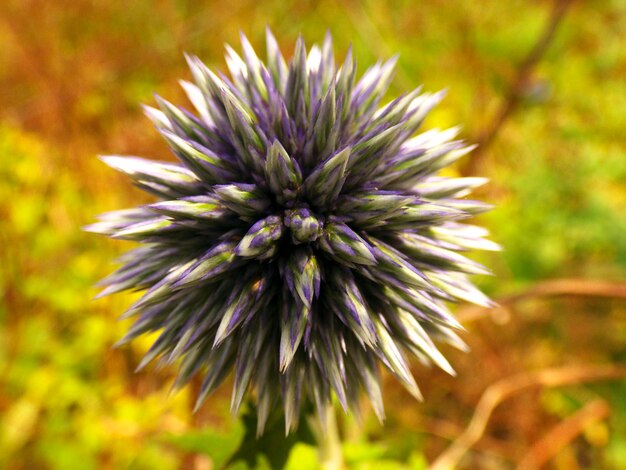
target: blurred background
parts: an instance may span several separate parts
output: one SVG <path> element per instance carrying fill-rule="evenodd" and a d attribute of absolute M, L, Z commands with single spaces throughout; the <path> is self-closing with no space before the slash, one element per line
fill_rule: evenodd
<path fill-rule="evenodd" d="M 113 259 L 132 245 L 80 232 L 96 214 L 148 202 L 149 198 L 95 158 L 99 154 L 126 154 L 173 159 L 142 113 L 140 103 L 154 104 L 154 91 L 175 103 L 186 103 L 177 79 L 191 79 L 182 52 L 195 53 L 211 67 L 225 70 L 223 43 L 238 47 L 239 30 L 262 52 L 265 26 L 269 24 L 288 57 L 300 32 L 310 46 L 330 29 L 340 58 L 352 43 L 361 72 L 375 60 L 401 54 L 391 96 L 423 84 L 426 91 L 448 88 L 448 96 L 427 121 L 426 128 L 463 124 L 463 137 L 482 146 L 450 173 L 488 176 L 492 180 L 478 195 L 498 207 L 478 220 L 504 248 L 503 253 L 476 256 L 494 270 L 495 276 L 476 280 L 501 306 L 492 312 L 461 305 L 455 310 L 469 331 L 463 336 L 472 349 L 469 355 L 443 348 L 458 372 L 456 379 L 416 364 L 413 370 L 427 400 L 417 404 L 393 379 L 384 380 L 388 418 L 383 428 L 368 410 L 361 424 L 341 417 L 345 462 L 350 469 L 423 468 L 436 460 L 466 469 L 549 468 L 562 469 L 625 469 L 626 465 L 626 253 L 626 4 L 625 0 L 423 0 L 328 0 L 218 1 L 4 0 L 0 6 L 0 403 L 0 469 L 219 469 L 243 439 L 243 424 L 228 415 L 228 383 L 198 414 L 191 414 L 195 385 L 171 395 L 172 370 L 134 371 L 151 338 L 122 349 L 111 349 L 128 325 L 116 318 L 134 298 L 131 294 L 93 301 L 95 282 L 114 269 Z M 286 466 L 296 469 L 315 468 L 315 448 L 302 442 L 293 447 Z M 271 457 L 259 459 L 260 465 L 271 466 Z"/>

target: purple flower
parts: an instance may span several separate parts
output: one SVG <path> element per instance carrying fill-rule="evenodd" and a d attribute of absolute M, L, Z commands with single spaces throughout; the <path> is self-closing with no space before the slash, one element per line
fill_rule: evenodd
<path fill-rule="evenodd" d="M 311 401 L 322 414 L 334 395 L 345 409 L 358 412 L 360 395 L 364 390 L 381 420 L 384 416 L 379 380 L 379 363 L 395 375 L 416 398 L 421 395 L 409 369 L 406 353 L 454 373 L 432 340 L 465 347 L 455 332 L 461 327 L 445 306 L 456 299 L 489 306 L 490 302 L 466 277 L 487 271 L 461 254 L 469 249 L 498 249 L 482 229 L 461 222 L 489 206 L 462 198 L 485 179 L 436 177 L 438 171 L 472 150 L 456 139 L 457 129 L 417 133 L 426 115 L 443 96 L 415 91 L 380 105 L 392 77 L 396 59 L 374 65 L 358 80 L 352 54 L 337 68 L 330 36 L 307 52 L 302 38 L 298 40 L 292 60 L 286 63 L 268 30 L 266 63 L 260 60 L 244 36 L 242 57 L 227 46 L 229 77 L 209 70 L 197 57 L 187 57 L 195 83 L 182 82 L 196 114 L 158 98 L 159 110 L 146 106 L 146 112 L 181 163 L 173 164 L 132 157 L 102 156 L 104 162 L 131 177 L 137 185 L 160 199 L 147 206 L 104 214 L 89 230 L 143 244 L 123 256 L 123 266 L 105 280 L 103 295 L 129 289 L 146 290 L 125 315 L 137 319 L 121 344 L 147 332 L 161 333 L 140 366 L 156 359 L 180 364 L 176 385 L 182 386 L 198 373 L 205 375 L 197 406 L 233 371 L 232 409 L 235 413 L 250 390 L 255 392 L 260 433 L 271 408 L 283 404 L 287 431 L 296 427 L 301 404 Z"/>

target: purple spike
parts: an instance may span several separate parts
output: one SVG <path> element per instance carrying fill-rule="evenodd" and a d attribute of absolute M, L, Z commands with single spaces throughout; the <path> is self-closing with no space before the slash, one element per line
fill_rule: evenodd
<path fill-rule="evenodd" d="M 423 93 L 419 88 L 379 106 L 389 86 L 397 58 L 373 65 L 359 79 L 351 50 L 341 65 L 336 65 L 329 33 L 321 46 L 306 47 L 302 37 L 298 38 L 293 59 L 285 61 L 276 39 L 266 31 L 267 61 L 262 61 L 243 34 L 241 55 L 227 45 L 226 60 L 230 75 L 212 71 L 196 57 L 186 56 L 195 83 L 181 82 L 199 116 L 156 96 L 157 108 L 145 107 L 145 112 L 181 163 L 177 164 L 132 157 L 102 157 L 104 162 L 129 176 L 135 185 L 158 198 L 145 206 L 106 214 L 86 230 L 143 244 L 118 260 L 123 266 L 103 281 L 103 295 L 130 289 L 144 292 L 124 315 L 136 319 L 121 344 L 144 334 L 160 334 L 139 366 L 157 359 L 164 365 L 180 364 L 175 387 L 185 385 L 200 369 L 206 372 L 195 408 L 233 371 L 234 378 L 231 409 L 235 414 L 252 389 L 257 401 L 258 433 L 262 432 L 272 409 L 283 407 L 287 431 L 296 427 L 301 405 L 310 400 L 321 414 L 328 410 L 335 396 L 344 408 L 358 415 L 361 392 L 368 394 L 378 418 L 384 417 L 378 367 L 382 363 L 419 399 L 420 395 L 403 353 L 453 371 L 433 343 L 440 340 L 462 349 L 463 343 L 455 331 L 462 328 L 448 309 L 447 301 L 465 301 L 488 307 L 493 304 L 473 286 L 467 275 L 488 272 L 461 252 L 473 249 L 498 250 L 484 229 L 458 222 L 490 207 L 464 197 L 484 179 L 439 177 L 438 171 L 472 150 L 457 138 L 458 128 L 417 132 L 428 112 L 442 99 L 443 93 Z"/>

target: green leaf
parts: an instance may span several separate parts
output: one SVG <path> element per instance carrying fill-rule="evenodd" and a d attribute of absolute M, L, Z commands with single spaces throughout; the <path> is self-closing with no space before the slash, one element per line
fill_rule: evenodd
<path fill-rule="evenodd" d="M 239 447 L 229 460 L 227 464 L 235 464 L 241 461 L 245 462 L 250 468 L 257 468 L 259 458 L 265 458 L 272 469 L 280 469 L 284 468 L 295 445 L 299 443 L 308 444 L 314 444 L 314 437 L 307 424 L 302 420 L 297 430 L 285 436 L 283 414 L 278 408 L 273 411 L 269 418 L 263 435 L 257 439 L 256 435 L 257 421 L 257 416 L 253 405 L 250 405 L 242 417 L 242 421 L 245 428 L 245 434 Z"/>
<path fill-rule="evenodd" d="M 212 468 L 216 469 L 223 468 L 241 445 L 246 433 L 245 424 L 241 421 L 236 421 L 230 429 L 226 432 L 221 431 L 211 428 L 207 428 L 203 430 L 188 432 L 184 434 L 166 436 L 165 441 L 178 449 L 186 452 L 202 454 L 211 458 L 212 462 Z"/>

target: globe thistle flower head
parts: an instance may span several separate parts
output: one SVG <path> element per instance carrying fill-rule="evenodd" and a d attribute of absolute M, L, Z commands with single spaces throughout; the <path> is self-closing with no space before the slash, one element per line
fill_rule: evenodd
<path fill-rule="evenodd" d="M 231 407 L 235 413 L 249 393 L 256 398 L 260 433 L 272 408 L 283 406 L 287 431 L 296 426 L 301 406 L 311 402 L 321 414 L 335 396 L 344 409 L 358 413 L 361 392 L 368 396 L 378 417 L 384 419 L 378 366 L 383 365 L 418 399 L 421 394 L 408 366 L 407 353 L 452 373 L 452 368 L 435 346 L 437 340 L 461 348 L 465 346 L 455 332 L 461 327 L 448 310 L 447 302 L 460 300 L 488 306 L 491 302 L 470 283 L 468 275 L 488 272 L 462 254 L 469 249 L 497 249 L 481 228 L 464 223 L 466 218 L 487 209 L 488 205 L 463 198 L 485 179 L 440 177 L 436 173 L 472 149 L 456 139 L 457 129 L 417 132 L 428 112 L 442 99 L 442 93 L 411 92 L 385 104 L 381 103 L 392 78 L 395 59 L 372 66 L 358 79 L 351 54 L 337 67 L 330 37 L 307 52 L 302 38 L 297 41 L 293 58 L 287 63 L 268 30 L 266 62 L 262 62 L 244 36 L 242 56 L 227 46 L 229 76 L 211 71 L 197 57 L 187 56 L 194 82 L 182 82 L 196 113 L 157 98 L 159 109 L 147 107 L 145 111 L 180 162 L 160 162 L 134 157 L 107 156 L 102 161 L 131 177 L 135 184 L 159 198 L 154 204 L 105 214 L 88 230 L 142 244 L 122 257 L 123 266 L 105 280 L 103 295 L 130 289 L 146 291 L 125 314 L 136 319 L 122 344 L 150 331 L 160 333 L 139 367 L 153 360 L 180 364 L 175 386 L 182 386 L 198 373 L 204 375 L 197 406 L 232 372 L 234 377 Z"/>

